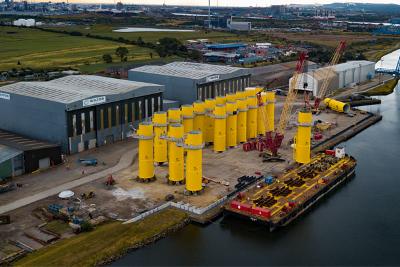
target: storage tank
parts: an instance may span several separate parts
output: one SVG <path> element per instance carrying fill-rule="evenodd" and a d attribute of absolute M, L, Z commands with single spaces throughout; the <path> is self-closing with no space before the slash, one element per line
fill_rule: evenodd
<path fill-rule="evenodd" d="M 150 122 L 141 122 L 138 129 L 136 133 L 136 138 L 139 139 L 139 164 L 138 177 L 137 177 L 139 181 L 150 181 L 155 179 L 154 167 L 153 154 L 153 124 Z"/>
<path fill-rule="evenodd" d="M 154 161 L 155 163 L 160 165 L 166 162 L 167 162 L 167 142 L 164 138 L 160 138 L 161 136 L 165 136 L 167 133 L 167 113 L 162 111 L 158 112 L 155 112 L 153 116 L 154 134 Z"/>
<path fill-rule="evenodd" d="M 184 133 L 187 133 L 193 130 L 194 120 L 194 115 L 193 106 L 191 105 L 182 105 L 181 108 L 182 119 L 182 123 L 184 128 Z"/>
<path fill-rule="evenodd" d="M 221 104 L 217 104 L 214 110 L 214 141 L 213 148 L 214 152 L 222 152 L 226 150 L 226 106 Z"/>
<path fill-rule="evenodd" d="M 205 127 L 205 131 L 204 135 L 205 143 L 208 144 L 212 144 L 214 140 L 214 119 L 213 112 L 216 105 L 216 100 L 211 98 L 205 100 Z"/>
<path fill-rule="evenodd" d="M 329 98 L 325 98 L 324 101 L 325 105 L 329 108 L 335 111 L 342 113 L 348 113 L 350 110 L 350 105 L 346 103 Z"/>
<path fill-rule="evenodd" d="M 196 193 L 202 190 L 202 150 L 203 146 L 202 137 L 202 133 L 198 131 L 193 131 L 188 133 L 185 141 L 185 150 L 187 151 L 186 164 L 186 190 L 191 193 Z"/>
<path fill-rule="evenodd" d="M 307 111 L 303 111 L 298 113 L 298 123 L 297 132 L 296 136 L 294 140 L 295 141 L 294 146 L 294 157 L 295 161 L 299 163 L 306 164 L 310 162 L 311 158 L 310 156 L 311 152 L 311 135 L 312 117 L 312 113 Z"/>
<path fill-rule="evenodd" d="M 248 96 L 247 99 L 248 110 L 247 113 L 247 140 L 252 139 L 257 137 L 257 113 L 258 111 L 257 100 L 256 96 Z"/>
<path fill-rule="evenodd" d="M 237 144 L 237 106 L 236 101 L 228 101 L 226 104 L 226 111 L 227 115 L 226 124 L 226 146 L 231 148 L 236 146 Z"/>
<path fill-rule="evenodd" d="M 247 105 L 247 99 L 245 98 L 239 98 L 241 99 L 237 99 L 237 106 L 238 110 L 237 121 L 237 143 L 243 143 L 247 141 L 247 114 L 248 110 Z"/>
<path fill-rule="evenodd" d="M 171 124 L 169 128 L 168 137 L 169 146 L 168 144 L 169 154 L 169 169 L 168 182 L 174 184 L 179 183 L 183 183 L 184 179 L 184 151 L 183 144 L 184 128 L 182 124 Z"/>
<path fill-rule="evenodd" d="M 205 106 L 204 102 L 200 101 L 197 101 L 193 103 L 194 117 L 193 130 L 195 130 L 200 131 L 203 136 L 202 139 L 204 143 L 205 138 L 204 134 L 205 122 Z"/>

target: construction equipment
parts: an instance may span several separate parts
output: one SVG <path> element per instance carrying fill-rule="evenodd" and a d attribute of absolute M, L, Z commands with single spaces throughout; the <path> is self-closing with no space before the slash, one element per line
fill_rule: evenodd
<path fill-rule="evenodd" d="M 81 198 L 86 200 L 89 199 L 93 198 L 95 197 L 95 193 L 92 191 L 88 192 L 85 192 L 81 194 Z"/>
<path fill-rule="evenodd" d="M 218 180 L 217 179 L 213 177 L 214 178 L 203 176 L 202 179 L 203 177 L 203 182 L 208 183 L 208 182 L 212 182 L 226 186 L 228 186 L 231 184 L 227 181 L 223 180 L 222 181 Z"/>
<path fill-rule="evenodd" d="M 344 51 L 346 47 L 346 42 L 341 40 L 333 55 L 329 63 L 329 65 L 326 69 L 326 74 L 321 86 L 321 87 L 318 91 L 317 95 L 316 95 L 313 107 L 313 112 L 319 113 L 319 107 L 320 103 L 322 100 L 326 95 L 328 91 L 329 86 L 332 80 L 334 70 L 333 66 L 337 64 Z"/>
<path fill-rule="evenodd" d="M 108 187 L 113 186 L 116 182 L 113 177 L 114 176 L 110 175 L 107 177 L 107 179 L 105 183 L 106 186 Z"/>

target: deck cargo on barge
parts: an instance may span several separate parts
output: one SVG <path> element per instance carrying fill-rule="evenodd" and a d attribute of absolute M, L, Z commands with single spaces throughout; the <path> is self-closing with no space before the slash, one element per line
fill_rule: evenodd
<path fill-rule="evenodd" d="M 290 169 L 281 175 L 273 179 L 269 177 L 244 191 L 240 192 L 234 199 L 225 205 L 225 209 L 226 213 L 236 215 L 257 222 L 265 224 L 269 227 L 270 231 L 274 230 L 278 227 L 285 226 L 304 212 L 330 191 L 347 179 L 353 176 L 355 171 L 356 161 L 353 157 L 347 155 L 341 158 L 329 153 L 321 153 L 312 158 L 311 163 Z"/>

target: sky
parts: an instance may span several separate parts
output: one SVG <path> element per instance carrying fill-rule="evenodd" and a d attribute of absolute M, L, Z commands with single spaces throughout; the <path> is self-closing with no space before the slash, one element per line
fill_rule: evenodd
<path fill-rule="evenodd" d="M 211 6 L 254 6 L 263 7 L 272 5 L 293 4 L 325 4 L 334 2 L 359 3 L 398 3 L 397 0 L 331 0 L 269 0 L 211 0 Z M 187 5 L 204 6 L 208 5 L 208 0 L 121 0 L 122 3 L 137 4 L 157 4 L 161 5 L 165 3 L 167 5 Z M 75 2 L 100 3 L 111 3 L 121 1 L 119 0 L 69 0 L 70 3 Z M 49 0 L 55 2 L 66 2 L 66 0 Z M 32 0 L 35 2 L 43 2 L 47 0 L 40 1 L 39 0 Z"/>

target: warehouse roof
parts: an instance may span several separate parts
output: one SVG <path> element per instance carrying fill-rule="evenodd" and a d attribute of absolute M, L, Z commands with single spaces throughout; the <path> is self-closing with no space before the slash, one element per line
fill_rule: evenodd
<path fill-rule="evenodd" d="M 18 135 L 14 133 L 6 131 L 0 129 L 0 145 L 5 145 L 21 151 L 27 151 L 41 149 L 55 147 L 59 146 L 57 145 L 37 140 L 32 139 Z"/>
<path fill-rule="evenodd" d="M 0 143 L 0 164 L 3 162 L 13 158 L 22 153 L 24 153 L 23 152 L 19 150 L 8 146 L 2 145 Z"/>
<path fill-rule="evenodd" d="M 33 97 L 66 104 L 86 99 L 94 96 L 103 95 L 113 95 L 127 93 L 146 86 L 161 86 L 154 84 L 124 80 L 91 75 L 74 75 L 60 78 L 45 82 L 21 82 L 1 87 L 0 91 L 8 93 Z"/>
<path fill-rule="evenodd" d="M 180 77 L 194 79 L 202 79 L 207 77 L 211 75 L 220 75 L 233 73 L 237 71 L 242 71 L 247 69 L 220 65 L 207 64 L 187 62 L 174 62 L 161 66 L 147 65 L 133 69 L 130 71 L 156 74 L 160 75 Z"/>
<path fill-rule="evenodd" d="M 375 63 L 370 61 L 362 60 L 358 60 L 360 61 L 349 61 L 344 63 L 338 64 L 334 66 L 335 70 L 336 71 L 341 72 L 339 71 L 344 71 L 350 69 L 356 68 L 362 66 L 375 65 Z"/>

